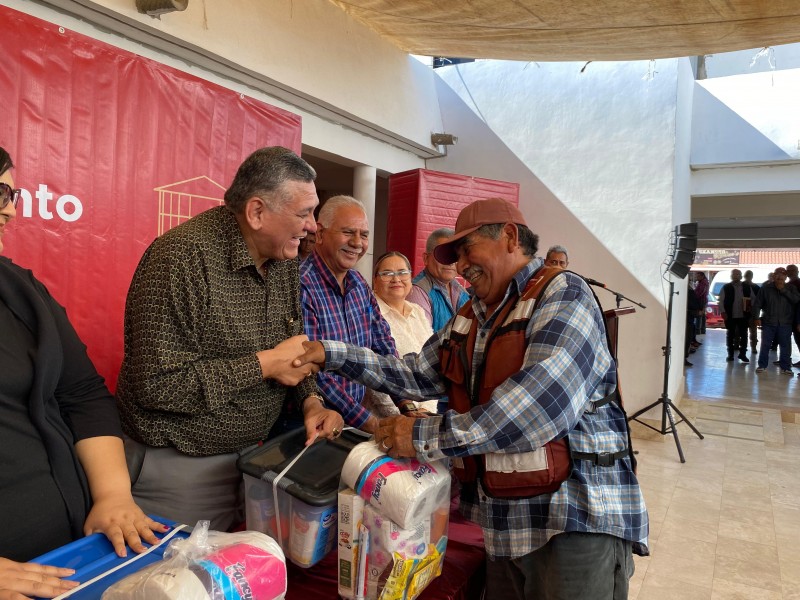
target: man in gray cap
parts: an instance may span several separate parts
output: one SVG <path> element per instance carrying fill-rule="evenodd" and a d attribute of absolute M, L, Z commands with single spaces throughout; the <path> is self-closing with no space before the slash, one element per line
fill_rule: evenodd
<path fill-rule="evenodd" d="M 530 231 L 520 210 L 503 199 L 476 200 L 460 212 L 453 237 L 433 250 L 442 264 L 456 263 L 458 272 L 473 286 L 474 296 L 447 325 L 426 343 L 419 354 L 400 359 L 338 342 L 305 342 L 306 352 L 293 363 L 297 368 L 309 362 L 390 394 L 421 400 L 448 394 L 450 411 L 429 418 L 391 417 L 382 420 L 374 439 L 391 456 L 423 460 L 452 459 L 461 484 L 461 512 L 482 526 L 488 555 L 486 596 L 489 600 L 514 598 L 627 599 L 629 579 L 633 572 L 632 552 L 647 555 L 648 518 L 639 484 L 633 471 L 625 413 L 616 401 L 617 372 L 606 339 L 603 315 L 587 284 L 576 274 L 545 266 L 536 256 L 538 237 Z"/>

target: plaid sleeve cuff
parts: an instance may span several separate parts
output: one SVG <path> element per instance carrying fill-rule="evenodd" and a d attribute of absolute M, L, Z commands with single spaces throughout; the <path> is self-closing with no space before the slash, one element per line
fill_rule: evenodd
<path fill-rule="evenodd" d="M 322 340 L 321 342 L 325 350 L 325 370 L 327 371 L 340 369 L 343 366 L 347 358 L 347 347 L 345 343 L 331 340 Z"/>
<path fill-rule="evenodd" d="M 443 418 L 442 416 L 434 416 L 425 418 L 417 419 L 414 425 L 412 442 L 420 460 L 429 461 L 446 458 L 446 455 L 439 449 L 439 433 Z"/>

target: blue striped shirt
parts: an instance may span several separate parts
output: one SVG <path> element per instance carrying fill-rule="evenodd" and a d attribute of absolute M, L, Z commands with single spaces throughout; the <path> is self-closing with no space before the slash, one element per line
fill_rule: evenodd
<path fill-rule="evenodd" d="M 412 441 L 421 461 L 494 452 L 518 453 L 531 451 L 565 434 L 573 452 L 616 453 L 627 446 L 626 419 L 623 411 L 613 402 L 596 409 L 593 404 L 615 390 L 616 367 L 606 345 L 603 315 L 586 283 L 579 276 L 567 272 L 557 275 L 545 291 L 526 331 L 528 346 L 521 370 L 496 386 L 489 402 L 460 415 L 451 409 L 445 415 L 416 420 Z M 574 460 L 570 476 L 555 493 L 519 500 L 496 499 L 485 494 L 479 483 L 462 486 L 461 512 L 482 526 L 489 556 L 516 559 L 544 546 L 552 536 L 569 531 L 604 533 L 631 541 L 637 554 L 647 555 L 648 518 L 642 493 L 627 456 L 604 468 L 585 460 Z M 403 397 L 426 399 L 437 397 L 446 391 L 440 374 L 439 349 L 442 340 L 448 336 L 452 321 L 425 344 L 419 354 L 397 358 L 377 356 L 365 349 L 326 340 L 326 367 L 371 387 Z M 471 304 L 479 325 L 473 356 L 475 365 L 482 363 L 486 350 L 485 343 L 494 321 L 481 301 L 474 297 Z M 530 278 L 543 263 L 538 257 L 518 272 L 509 285 L 501 306 L 521 294 Z"/>
<path fill-rule="evenodd" d="M 354 269 L 349 269 L 344 278 L 344 293 L 342 293 L 338 282 L 330 270 L 317 253 L 313 252 L 300 266 L 301 300 L 305 331 L 310 340 L 328 339 L 341 341 L 371 349 L 380 354 L 396 355 L 396 347 L 388 324 L 382 316 L 375 297 L 362 275 Z M 341 414 L 348 425 L 361 427 L 372 414 L 361 405 L 365 391 L 364 386 L 332 373 L 320 372 L 317 376 L 317 384 L 327 403 Z"/>

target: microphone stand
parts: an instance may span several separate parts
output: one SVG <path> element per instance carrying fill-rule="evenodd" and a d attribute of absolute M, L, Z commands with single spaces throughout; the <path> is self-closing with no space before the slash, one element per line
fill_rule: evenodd
<path fill-rule="evenodd" d="M 668 391 L 671 354 L 671 332 L 673 312 L 673 297 L 678 293 L 674 291 L 675 282 L 670 280 L 666 338 L 666 342 L 662 349 L 664 358 L 663 377 L 663 386 L 662 393 L 659 399 L 629 416 L 628 421 L 635 421 L 663 435 L 672 434 L 676 445 L 681 463 L 686 462 L 678 434 L 677 425 L 684 422 L 701 441 L 704 437 L 698 430 L 675 405 L 669 396 Z M 641 420 L 640 417 L 649 410 L 660 405 L 661 407 L 661 427 L 657 428 Z M 673 411 L 681 418 L 677 422 L 673 415 Z"/>
<path fill-rule="evenodd" d="M 604 284 L 602 284 L 593 280 L 587 279 L 587 282 L 591 285 L 598 287 L 600 287 L 606 291 L 614 295 L 616 300 L 616 308 L 620 308 L 620 305 L 623 299 L 628 301 L 638 306 L 643 309 L 647 309 L 645 305 L 630 298 L 621 293 L 616 291 L 609 288 Z"/>

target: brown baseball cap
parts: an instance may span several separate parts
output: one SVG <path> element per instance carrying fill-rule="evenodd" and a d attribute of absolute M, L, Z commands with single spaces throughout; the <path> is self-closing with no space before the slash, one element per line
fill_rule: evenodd
<path fill-rule="evenodd" d="M 490 198 L 476 201 L 462 209 L 456 221 L 455 234 L 448 240 L 436 246 L 433 252 L 437 261 L 442 264 L 453 264 L 458 258 L 455 246 L 458 241 L 476 230 L 483 225 L 513 223 L 527 226 L 521 211 L 511 203 L 501 198 Z"/>

